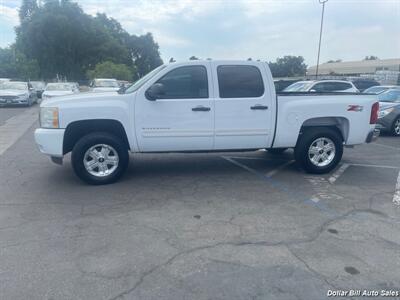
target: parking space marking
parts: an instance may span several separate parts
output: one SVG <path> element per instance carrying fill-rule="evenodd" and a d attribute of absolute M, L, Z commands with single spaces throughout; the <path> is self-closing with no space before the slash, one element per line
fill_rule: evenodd
<path fill-rule="evenodd" d="M 388 145 L 381 144 L 376 142 L 372 143 L 369 144 L 379 146 L 390 149 L 394 149 L 400 152 L 400 149 L 397 147 L 392 146 Z"/>
<path fill-rule="evenodd" d="M 395 192 L 393 198 L 393 203 L 396 205 L 400 205 L 400 170 L 399 172 L 396 184 Z"/>
<path fill-rule="evenodd" d="M 266 174 L 262 173 L 236 161 L 232 157 L 222 156 L 220 157 L 235 165 L 249 172 L 266 181 L 274 188 L 280 191 L 290 195 L 292 200 L 295 200 L 301 198 L 299 201 L 319 209 L 321 211 L 333 217 L 337 216 L 339 214 L 335 210 L 331 209 L 323 200 L 319 198 L 314 195 L 310 198 L 309 196 L 305 195 L 300 195 L 298 190 L 291 187 L 291 186 L 267 176 Z M 316 195 L 321 195 L 321 198 L 326 198 L 326 193 L 321 193 L 321 191 Z"/>
<path fill-rule="evenodd" d="M 400 169 L 400 167 L 384 165 L 380 165 L 366 164 L 350 163 L 348 164 L 352 166 L 370 167 L 382 168 L 395 169 Z"/>
<path fill-rule="evenodd" d="M 17 115 L 12 117 L 6 121 L 4 125 L 0 126 L 0 156 L 15 143 L 38 119 L 38 113 L 36 107 L 32 107 Z"/>
<path fill-rule="evenodd" d="M 275 175 L 280 171 L 287 167 L 295 162 L 295 160 L 290 160 L 283 164 L 272 170 L 266 174 L 267 177 L 271 177 Z"/>
<path fill-rule="evenodd" d="M 332 184 L 341 176 L 350 165 L 346 163 L 343 163 L 332 175 L 328 180 L 329 183 Z"/>

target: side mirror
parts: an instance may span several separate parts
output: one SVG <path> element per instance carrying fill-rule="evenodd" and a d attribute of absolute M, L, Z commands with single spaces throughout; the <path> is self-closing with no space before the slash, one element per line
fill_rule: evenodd
<path fill-rule="evenodd" d="M 165 88 L 163 84 L 161 83 L 156 83 L 149 87 L 145 93 L 146 98 L 151 101 L 154 101 L 158 99 L 163 95 L 165 94 Z"/>
<path fill-rule="evenodd" d="M 120 94 L 124 94 L 127 89 L 127 87 L 123 84 L 122 84 L 117 92 Z"/>

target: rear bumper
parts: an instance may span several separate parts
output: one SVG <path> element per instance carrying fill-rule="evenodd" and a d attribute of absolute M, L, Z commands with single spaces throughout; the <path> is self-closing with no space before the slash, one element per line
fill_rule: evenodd
<path fill-rule="evenodd" d="M 63 142 L 65 129 L 49 129 L 39 128 L 35 130 L 35 141 L 41 153 L 57 158 L 63 158 Z"/>
<path fill-rule="evenodd" d="M 370 131 L 366 139 L 366 143 L 370 143 L 374 141 L 378 138 L 380 134 L 380 130 L 375 128 L 374 130 Z"/>

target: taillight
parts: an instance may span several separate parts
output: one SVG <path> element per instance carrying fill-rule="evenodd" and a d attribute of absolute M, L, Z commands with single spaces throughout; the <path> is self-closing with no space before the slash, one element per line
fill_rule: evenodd
<path fill-rule="evenodd" d="M 371 110 L 370 120 L 370 124 L 376 124 L 378 120 L 379 106 L 379 102 L 377 102 L 373 104 Z"/>

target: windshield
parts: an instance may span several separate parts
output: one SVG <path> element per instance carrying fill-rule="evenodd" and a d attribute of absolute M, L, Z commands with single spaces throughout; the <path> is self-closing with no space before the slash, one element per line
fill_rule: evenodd
<path fill-rule="evenodd" d="M 105 87 L 118 88 L 119 86 L 117 81 L 115 80 L 95 80 L 94 83 L 94 87 Z"/>
<path fill-rule="evenodd" d="M 126 93 L 131 93 L 136 91 L 137 90 L 144 84 L 158 73 L 167 66 L 165 65 L 161 65 L 138 80 L 129 87 L 125 92 Z"/>
<path fill-rule="evenodd" d="M 14 82 L 2 82 L 0 85 L 0 89 L 4 90 L 8 89 L 13 90 L 27 90 L 28 88 L 27 84 L 26 83 Z"/>
<path fill-rule="evenodd" d="M 72 90 L 72 86 L 70 84 L 62 83 L 54 83 L 52 84 L 48 84 L 46 87 L 46 91 L 70 91 Z"/>
<path fill-rule="evenodd" d="M 378 98 L 380 102 L 393 102 L 400 103 L 400 89 L 398 90 L 389 90 L 385 92 L 378 95 Z"/>
<path fill-rule="evenodd" d="M 314 82 L 298 82 L 289 86 L 282 91 L 289 92 L 293 92 L 306 91 L 310 88 L 313 83 Z"/>

